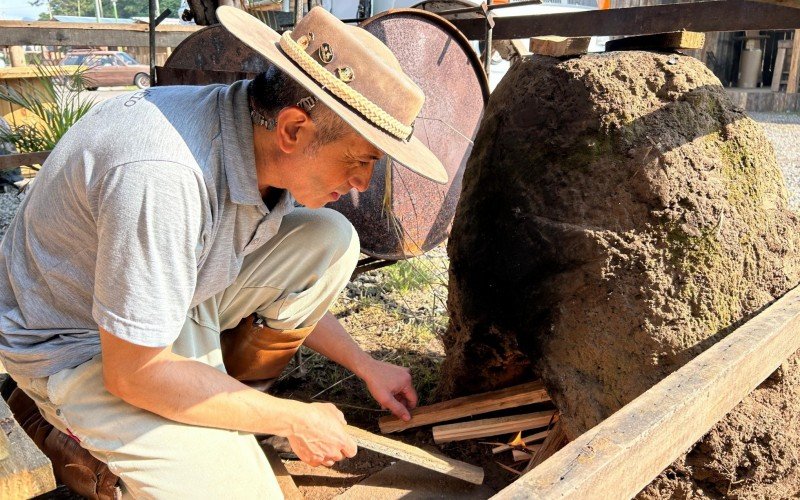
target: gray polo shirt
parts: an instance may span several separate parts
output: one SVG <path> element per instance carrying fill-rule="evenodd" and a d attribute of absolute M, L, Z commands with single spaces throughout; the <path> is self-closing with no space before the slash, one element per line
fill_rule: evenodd
<path fill-rule="evenodd" d="M 0 358 L 10 373 L 40 378 L 87 361 L 100 352 L 98 325 L 120 338 L 142 346 L 167 346 L 177 338 L 190 308 L 223 290 L 237 277 L 244 256 L 276 234 L 283 216 L 295 205 L 287 192 L 270 212 L 258 192 L 253 149 L 253 132 L 247 105 L 246 81 L 227 86 L 151 88 L 98 104 L 62 138 L 43 166 L 3 239 L 0 257 Z"/>

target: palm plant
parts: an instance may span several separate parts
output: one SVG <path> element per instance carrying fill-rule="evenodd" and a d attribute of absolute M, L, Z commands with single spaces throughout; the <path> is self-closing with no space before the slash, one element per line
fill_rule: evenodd
<path fill-rule="evenodd" d="M 31 81 L 24 81 L 18 90 L 9 86 L 0 88 L 0 100 L 26 110 L 37 118 L 30 123 L 17 126 L 11 125 L 10 130 L 0 129 L 0 142 L 10 142 L 19 153 L 51 150 L 70 127 L 89 111 L 94 104 L 94 100 L 80 97 L 84 68 L 78 68 L 73 71 L 69 71 L 62 67 L 36 65 L 35 70 L 38 76 Z"/>

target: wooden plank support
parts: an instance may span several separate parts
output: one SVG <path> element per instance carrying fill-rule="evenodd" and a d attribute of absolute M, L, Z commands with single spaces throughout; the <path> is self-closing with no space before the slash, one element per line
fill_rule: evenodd
<path fill-rule="evenodd" d="M 544 411 L 517 415 L 485 419 L 438 426 L 432 428 L 434 440 L 437 444 L 455 441 L 479 438 L 534 429 L 547 426 L 551 421 L 555 411 Z"/>
<path fill-rule="evenodd" d="M 550 35 L 570 37 L 591 36 L 618 36 L 652 34 L 684 30 L 700 32 L 792 29 L 800 29 L 800 9 L 745 0 L 723 0 L 612 9 L 524 16 L 494 16 L 493 38 L 498 40 Z M 485 19 L 451 19 L 452 23 L 470 40 L 482 40 L 485 34 Z"/>
<path fill-rule="evenodd" d="M 348 425 L 346 430 L 356 441 L 359 447 L 367 449 L 389 456 L 475 484 L 482 484 L 484 477 L 484 472 L 482 468 L 459 461 L 440 454 L 429 452 L 413 446 Z"/>
<path fill-rule="evenodd" d="M 559 57 L 575 56 L 587 53 L 591 38 L 589 37 L 573 37 L 551 36 L 541 36 L 539 37 L 531 37 L 529 45 L 529 49 L 531 53 L 544 56 Z"/>
<path fill-rule="evenodd" d="M 800 68 L 800 29 L 795 29 L 793 36 L 792 52 L 790 60 L 790 65 L 786 93 L 796 93 L 798 90 L 798 75 Z"/>
<path fill-rule="evenodd" d="M 703 48 L 705 41 L 705 33 L 683 31 L 663 33 L 658 34 L 633 36 L 608 41 L 605 45 L 605 51 L 638 50 L 694 50 Z"/>
<path fill-rule="evenodd" d="M 146 24 L 84 23 L 65 23 L 53 21 L 15 21 L 1 20 L 0 25 L 0 46 L 31 45 L 75 46 L 149 46 L 148 33 L 150 27 Z M 175 47 L 187 37 L 202 27 L 185 25 L 161 25 L 156 27 L 156 44 L 160 47 Z"/>
<path fill-rule="evenodd" d="M 0 462 L 0 498 L 10 500 L 31 498 L 55 489 L 56 485 L 50 461 L 36 446 L 14 419 L 6 402 L 0 397 L 0 427 L 3 437 L 8 438 L 0 442 L 0 455 L 6 455 Z"/>
<path fill-rule="evenodd" d="M 412 428 L 505 409 L 547 401 L 550 399 L 541 381 L 535 381 L 495 391 L 462 397 L 427 406 L 419 407 L 411 411 L 412 420 L 405 422 L 392 415 L 381 417 L 379 421 L 379 426 L 382 433 L 390 433 Z"/>
<path fill-rule="evenodd" d="M 600 495 L 605 499 L 627 499 L 634 496 L 677 458 L 689 449 L 721 419 L 800 347 L 800 287 L 796 287 L 752 319 L 596 426 L 577 438 L 554 455 L 497 494 L 495 499 L 523 499 L 588 498 Z"/>
<path fill-rule="evenodd" d="M 22 166 L 41 165 L 46 159 L 50 153 L 50 151 L 44 151 L 46 152 L 23 153 L 18 154 L 0 155 L 0 171 L 4 171 L 14 169 Z"/>

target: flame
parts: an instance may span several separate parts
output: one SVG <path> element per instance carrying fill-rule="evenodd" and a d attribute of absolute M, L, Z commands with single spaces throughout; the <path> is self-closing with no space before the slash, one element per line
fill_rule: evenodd
<path fill-rule="evenodd" d="M 514 438 L 513 440 L 508 443 L 509 446 L 516 447 L 524 447 L 527 445 L 526 444 L 522 438 L 522 432 L 520 431 Z"/>

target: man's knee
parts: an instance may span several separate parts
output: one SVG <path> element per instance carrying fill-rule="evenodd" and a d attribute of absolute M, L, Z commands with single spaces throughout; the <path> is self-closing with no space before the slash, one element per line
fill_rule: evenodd
<path fill-rule="evenodd" d="M 331 266 L 335 264 L 351 271 L 356 265 L 360 250 L 359 238 L 352 224 L 340 213 L 328 208 L 314 209 L 300 209 L 296 211 L 301 220 L 296 229 L 302 232 L 307 251 L 320 253 L 319 258 L 328 261 Z"/>

